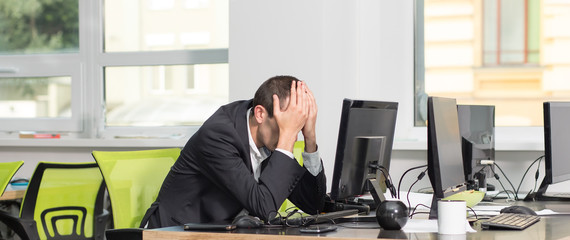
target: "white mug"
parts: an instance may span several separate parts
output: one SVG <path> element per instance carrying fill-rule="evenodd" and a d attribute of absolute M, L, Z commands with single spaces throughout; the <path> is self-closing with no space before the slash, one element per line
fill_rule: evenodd
<path fill-rule="evenodd" d="M 438 234 L 465 234 L 466 232 L 465 223 L 466 225 L 466 202 L 459 200 L 441 200 L 437 202 L 438 212 Z"/>

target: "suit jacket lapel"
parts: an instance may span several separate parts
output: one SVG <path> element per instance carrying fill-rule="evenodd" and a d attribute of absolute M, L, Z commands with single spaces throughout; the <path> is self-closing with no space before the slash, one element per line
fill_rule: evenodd
<path fill-rule="evenodd" d="M 247 124 L 246 114 L 247 110 L 252 106 L 252 100 L 243 102 L 245 103 L 239 104 L 238 107 L 239 108 L 235 117 L 235 126 L 238 133 L 243 147 L 246 153 L 246 157 L 244 159 L 244 163 L 252 173 L 252 167 L 250 154 L 249 139 Z"/>

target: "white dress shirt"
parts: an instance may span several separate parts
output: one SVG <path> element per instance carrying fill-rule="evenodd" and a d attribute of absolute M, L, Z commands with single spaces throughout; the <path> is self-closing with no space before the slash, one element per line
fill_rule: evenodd
<path fill-rule="evenodd" d="M 250 107 L 246 114 L 248 134 L 250 150 L 250 154 L 251 162 L 255 180 L 258 181 L 260 175 L 261 169 L 260 167 L 262 162 L 270 156 L 271 152 L 265 147 L 259 148 L 258 149 L 253 139 L 249 125 L 249 116 L 252 109 Z M 320 156 L 318 150 L 316 152 L 310 153 L 303 152 L 302 155 L 303 159 L 303 163 L 305 167 L 313 176 L 317 176 L 322 170 L 322 165 L 320 160 Z M 293 153 L 282 149 L 277 148 L 276 151 L 279 151 L 287 155 L 293 159 L 294 157 Z"/>

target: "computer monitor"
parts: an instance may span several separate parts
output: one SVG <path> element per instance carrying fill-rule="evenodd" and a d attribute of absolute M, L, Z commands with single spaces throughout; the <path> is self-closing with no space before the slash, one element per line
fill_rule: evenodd
<path fill-rule="evenodd" d="M 428 136 L 428 174 L 434 193 L 430 213 L 430 218 L 437 218 L 437 201 L 444 198 L 460 192 L 466 190 L 462 156 L 461 138 L 459 130 L 456 100 L 450 98 L 428 97 L 428 120 L 427 124 Z"/>
<path fill-rule="evenodd" d="M 332 200 L 342 202 L 354 202 L 355 198 L 370 191 L 374 198 L 376 204 L 384 200 L 383 194 L 386 190 L 385 175 L 378 169 L 370 166 L 371 164 L 381 166 L 387 175 L 389 169 L 397 115 L 398 103 L 392 102 L 371 101 L 343 99 L 335 162 L 330 196 Z"/>
<path fill-rule="evenodd" d="M 467 182 L 467 188 L 482 191 L 487 191 L 487 183 L 486 178 L 493 178 L 495 154 L 495 107 L 488 105 L 457 105 L 459 126 L 462 144 L 463 162 L 465 178 Z"/>
<path fill-rule="evenodd" d="M 568 144 L 570 141 L 570 102 L 543 102 L 544 126 L 545 158 L 545 176 L 537 192 L 529 195 L 525 200 L 570 200 L 570 198 L 556 195 L 547 196 L 546 191 L 549 185 L 570 180 L 570 148 Z"/>

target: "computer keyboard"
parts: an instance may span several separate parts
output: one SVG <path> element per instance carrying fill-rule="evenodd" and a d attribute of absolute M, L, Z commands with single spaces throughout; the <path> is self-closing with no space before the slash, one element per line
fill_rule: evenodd
<path fill-rule="evenodd" d="M 344 210 L 324 213 L 306 216 L 297 215 L 293 215 L 287 218 L 285 221 L 287 225 L 304 225 L 302 226 L 321 223 L 333 223 L 334 219 L 336 219 L 353 215 L 358 214 L 358 209 L 347 209 L 349 210 Z"/>
<path fill-rule="evenodd" d="M 482 222 L 481 225 L 483 229 L 507 229 L 522 230 L 532 225 L 540 220 L 540 216 L 533 215 L 514 213 L 501 213 L 501 214 L 494 216 L 487 220 Z"/>

